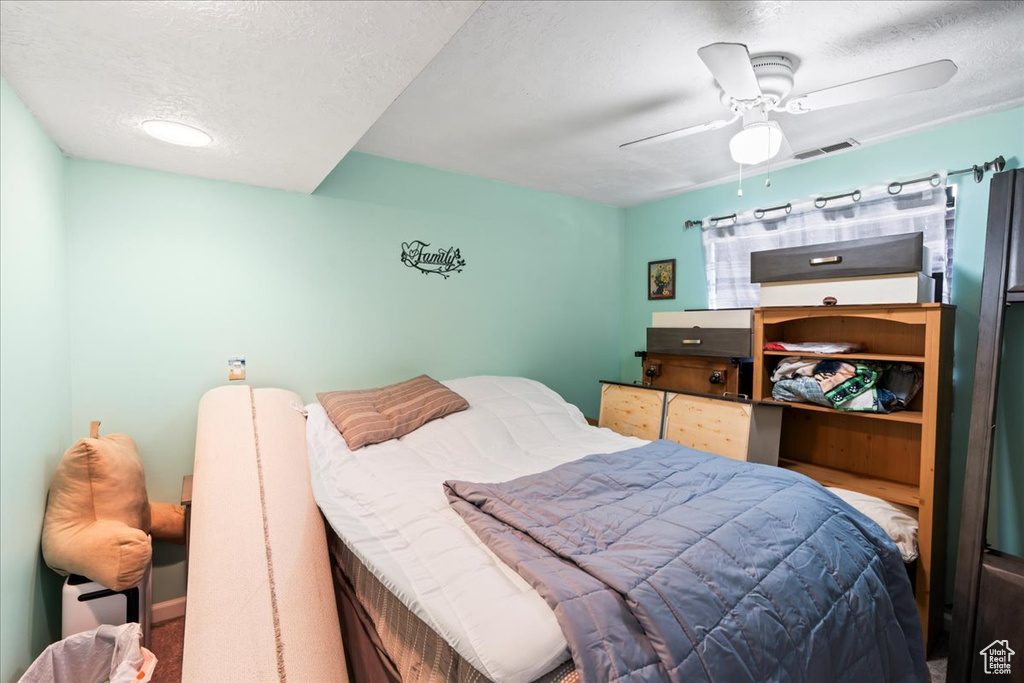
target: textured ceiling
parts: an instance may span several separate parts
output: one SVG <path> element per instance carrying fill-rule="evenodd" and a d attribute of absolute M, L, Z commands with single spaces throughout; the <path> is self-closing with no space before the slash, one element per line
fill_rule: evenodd
<path fill-rule="evenodd" d="M 311 192 L 480 5 L 479 0 L 464 2 L 135 1 L 81 2 L 5 0 L 0 5 L 0 71 L 61 149 L 68 155 L 289 190 Z M 166 118 L 191 124 L 212 134 L 214 142 L 210 147 L 191 149 L 171 146 L 144 136 L 138 125 L 149 118 Z"/>
<path fill-rule="evenodd" d="M 633 205 L 734 176 L 737 171 L 726 150 L 736 126 L 650 147 L 618 150 L 620 143 L 726 116 L 712 78 L 695 51 L 711 42 L 743 42 L 755 53 L 784 53 L 797 63 L 792 96 L 939 59 L 952 59 L 960 69 L 950 82 L 937 89 L 802 115 L 776 114 L 795 152 L 853 137 L 866 145 L 924 127 L 1024 103 L 1024 2 L 540 2 L 491 0 L 484 5 L 356 145 L 360 151 L 623 206 Z"/>
<path fill-rule="evenodd" d="M 633 205 L 736 176 L 726 146 L 737 126 L 653 146 L 619 150 L 620 143 L 726 116 L 711 76 L 695 53 L 700 46 L 717 41 L 746 43 L 753 53 L 785 53 L 797 64 L 792 96 L 930 61 L 952 58 L 961 70 L 939 89 L 802 115 L 776 114 L 795 152 L 853 137 L 865 145 L 925 127 L 1024 103 L 1024 2 L 641 2 L 472 1 L 468 2 L 110 1 L 0 1 L 0 71 L 57 143 L 68 155 L 310 193 L 356 143 L 360 151 L 623 206 Z M 142 120 L 161 117 L 179 120 L 211 132 L 215 144 L 199 149 L 178 148 L 147 138 L 138 128 Z"/>

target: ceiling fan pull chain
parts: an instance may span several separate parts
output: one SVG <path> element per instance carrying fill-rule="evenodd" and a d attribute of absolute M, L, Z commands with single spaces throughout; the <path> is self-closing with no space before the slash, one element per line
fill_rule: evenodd
<path fill-rule="evenodd" d="M 770 189 L 771 185 L 771 180 L 770 176 L 771 172 L 771 132 L 766 138 L 768 151 L 767 168 L 767 178 L 765 182 L 765 187 Z"/>
<path fill-rule="evenodd" d="M 739 171 L 739 185 L 737 194 L 738 198 L 743 196 L 742 182 L 743 176 L 743 165 L 742 162 L 739 166 L 740 170 Z"/>

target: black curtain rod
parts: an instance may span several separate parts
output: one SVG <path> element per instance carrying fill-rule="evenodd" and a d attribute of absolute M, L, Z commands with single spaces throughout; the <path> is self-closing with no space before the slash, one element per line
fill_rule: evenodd
<path fill-rule="evenodd" d="M 976 183 L 981 183 L 987 171 L 1002 172 L 1005 167 L 1005 158 L 1001 155 L 994 159 L 981 165 L 975 165 L 971 167 L 947 172 L 946 177 L 972 173 Z M 940 185 L 942 177 L 938 172 L 927 176 L 907 181 L 894 181 L 889 184 L 887 189 L 890 195 L 898 195 L 905 187 L 928 181 L 934 188 Z M 717 227 L 720 221 L 731 220 L 735 223 L 738 219 L 738 214 L 734 212 L 728 215 L 709 217 L 706 224 L 703 219 L 685 221 L 684 226 L 687 230 L 696 227 L 704 229 L 712 229 Z M 830 201 L 843 198 L 850 198 L 855 202 L 859 201 L 862 193 L 859 189 L 850 192 L 828 196 L 820 196 L 814 200 L 814 206 L 819 209 L 825 209 Z M 767 213 L 783 210 L 788 214 L 792 209 L 791 202 L 780 206 L 765 208 L 754 208 L 753 213 L 754 217 L 759 220 Z"/>
<path fill-rule="evenodd" d="M 946 176 L 959 175 L 969 173 L 973 173 L 976 184 L 982 182 L 985 173 L 991 170 L 998 172 L 1002 172 L 1005 167 L 1005 159 L 1001 154 L 991 161 L 985 162 L 982 166 L 977 165 L 967 168 L 948 172 Z"/>

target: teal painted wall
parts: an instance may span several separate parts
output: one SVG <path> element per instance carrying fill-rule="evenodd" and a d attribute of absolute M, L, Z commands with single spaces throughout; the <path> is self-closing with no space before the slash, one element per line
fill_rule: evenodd
<path fill-rule="evenodd" d="M 40 533 L 49 481 L 58 460 L 71 441 L 71 397 L 68 313 L 67 248 L 65 221 L 64 159 L 5 81 L 0 80 L 0 499 L 3 505 L 0 518 L 0 681 L 16 681 L 41 649 L 59 634 L 59 578 L 43 564 L 40 551 Z"/>
<path fill-rule="evenodd" d="M 74 425 L 101 418 L 104 430 L 129 432 L 139 443 L 152 499 L 177 501 L 182 476 L 192 471 L 197 401 L 204 392 L 226 382 L 228 356 L 246 355 L 249 384 L 294 389 L 309 402 L 317 391 L 375 386 L 426 373 L 440 379 L 477 374 L 523 375 L 543 381 L 592 416 L 599 402 L 598 379 L 618 376 L 622 209 L 359 154 L 351 154 L 312 196 L 69 159 L 68 192 Z M 408 268 L 400 262 L 401 243 L 418 239 L 437 247 L 458 246 L 468 265 L 447 280 Z M 153 599 L 164 600 L 184 593 L 181 553 L 169 547 L 157 551 Z"/>
<path fill-rule="evenodd" d="M 764 188 L 764 175 L 744 179 L 744 197 L 738 198 L 734 181 L 626 210 L 623 341 L 620 363 L 623 380 L 632 381 L 640 378 L 640 366 L 632 351 L 645 348 L 645 334 L 653 311 L 704 308 L 708 303 L 700 230 L 682 230 L 683 221 L 800 199 L 834 190 L 839 191 L 936 170 L 965 168 L 1003 154 L 1010 168 L 1019 167 L 1024 159 L 1024 108 L 1017 108 L 794 166 L 772 174 L 772 188 Z M 955 556 L 975 362 L 989 179 L 978 185 L 968 176 L 959 176 L 952 300 L 957 305 L 949 515 L 950 563 Z M 1020 555 L 1023 469 L 1020 443 L 1024 442 L 1024 425 L 1019 421 L 1003 420 L 1014 432 L 1001 431 L 995 472 L 1006 476 L 994 480 L 1000 502 L 993 516 L 993 528 L 1000 531 L 999 544 Z M 677 298 L 673 301 L 648 302 L 645 287 L 647 261 L 677 258 Z M 1024 365 L 1017 354 L 1007 354 L 1002 379 L 1004 388 L 1024 386 Z M 1003 415 L 1021 415 L 1024 408 L 1019 391 L 1002 393 Z M 1015 321 L 1009 332 L 1021 340 L 1022 326 Z M 948 572 L 950 588 L 953 580 L 953 571 Z"/>

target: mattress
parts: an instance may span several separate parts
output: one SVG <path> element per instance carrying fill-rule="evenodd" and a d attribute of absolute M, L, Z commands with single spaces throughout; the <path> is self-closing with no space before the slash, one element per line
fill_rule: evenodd
<path fill-rule="evenodd" d="M 444 383 L 469 401 L 470 409 L 435 421 L 402 438 L 351 452 L 318 403 L 308 406 L 307 441 L 315 500 L 334 531 L 364 566 L 417 617 L 442 637 L 457 653 L 490 680 L 527 683 L 538 678 L 571 658 L 553 613 L 540 595 L 485 547 L 448 504 L 441 485 L 447 479 L 496 482 L 543 471 L 590 454 L 626 450 L 647 442 L 589 426 L 579 410 L 539 383 L 522 378 L 474 377 Z"/>

